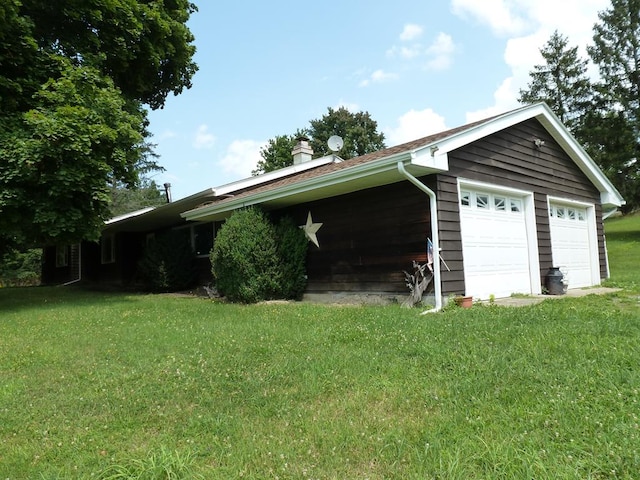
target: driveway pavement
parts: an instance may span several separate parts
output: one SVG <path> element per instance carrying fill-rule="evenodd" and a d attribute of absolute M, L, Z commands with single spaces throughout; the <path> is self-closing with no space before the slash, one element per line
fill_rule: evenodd
<path fill-rule="evenodd" d="M 568 297 L 580 297 L 590 295 L 602 295 L 616 292 L 622 290 L 617 288 L 599 287 L 590 288 L 572 289 L 567 291 L 565 295 L 534 295 L 518 297 L 511 297 L 496 299 L 494 303 L 501 306 L 512 306 L 514 307 L 530 305 L 539 303 L 547 299 L 556 299 Z"/>

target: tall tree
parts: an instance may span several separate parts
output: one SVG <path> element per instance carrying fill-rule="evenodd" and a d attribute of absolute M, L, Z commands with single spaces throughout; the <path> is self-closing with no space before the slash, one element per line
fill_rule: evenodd
<path fill-rule="evenodd" d="M 160 189 L 153 179 L 142 178 L 139 185 L 133 188 L 128 188 L 123 185 L 116 185 L 111 188 L 111 197 L 110 216 L 113 217 L 138 210 L 148 207 L 155 207 L 163 205 L 167 203 L 166 191 Z"/>
<path fill-rule="evenodd" d="M 342 137 L 344 143 L 342 149 L 336 153 L 344 159 L 348 159 L 376 151 L 385 147 L 384 140 L 384 134 L 377 131 L 377 122 L 373 120 L 368 112 L 351 113 L 347 108 L 341 107 L 336 110 L 329 107 L 328 112 L 319 119 L 311 120 L 308 132 L 310 139 L 310 145 L 316 154 L 320 156 L 331 154 L 326 142 L 333 134 Z"/>
<path fill-rule="evenodd" d="M 146 141 L 148 122 L 145 107 L 160 108 L 170 92 L 176 94 L 191 86 L 191 79 L 197 68 L 192 59 L 194 53 L 193 38 L 185 23 L 197 7 L 186 0 L 156 2 L 129 0 L 7 0 L 0 5 L 0 251 L 11 245 L 66 243 L 97 237 L 104 219 L 109 216 L 110 186 L 119 182 L 130 187 L 137 184 L 140 171 L 159 168 Z"/>
<path fill-rule="evenodd" d="M 297 140 L 300 136 L 305 136 L 306 132 L 299 130 L 293 135 L 279 135 L 269 140 L 267 145 L 261 148 L 260 153 L 262 159 L 258 163 L 255 170 L 252 171 L 252 175 L 257 175 L 286 167 L 292 165 L 293 161 L 291 152 L 296 144 Z"/>
<path fill-rule="evenodd" d="M 589 107 L 592 94 L 592 86 L 587 74 L 587 61 L 578 56 L 578 47 L 569 47 L 568 38 L 555 31 L 540 51 L 545 63 L 541 65 L 535 65 L 533 70 L 530 74 L 530 81 L 525 89 L 520 90 L 519 102 L 524 103 L 546 102 L 563 123 L 575 134 L 579 133 L 580 121 Z"/>
<path fill-rule="evenodd" d="M 597 86 L 597 101 L 587 119 L 591 132 L 591 149 L 596 159 L 609 173 L 610 177 L 627 201 L 627 209 L 637 208 L 640 204 L 640 108 L 640 0 L 612 0 L 610 8 L 599 13 L 599 22 L 594 25 L 593 45 L 588 47 L 589 55 L 599 70 L 601 81 Z"/>
<path fill-rule="evenodd" d="M 377 131 L 377 122 L 373 120 L 368 112 L 361 112 L 353 113 L 343 107 L 336 109 L 328 108 L 328 113 L 321 118 L 310 120 L 310 126 L 305 129 L 298 129 L 294 135 L 280 135 L 270 140 L 266 146 L 260 150 L 262 159 L 252 173 L 256 175 L 292 165 L 293 161 L 291 152 L 300 137 L 307 137 L 316 157 L 320 157 L 331 154 L 327 144 L 328 139 L 335 134 L 343 138 L 343 148 L 336 154 L 346 160 L 385 148 L 384 139 L 384 134 Z"/>

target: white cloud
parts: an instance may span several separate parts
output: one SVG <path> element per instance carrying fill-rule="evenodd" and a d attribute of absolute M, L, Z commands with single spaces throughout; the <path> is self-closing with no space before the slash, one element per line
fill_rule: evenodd
<path fill-rule="evenodd" d="M 397 145 L 403 143 L 421 138 L 447 129 L 444 118 L 429 108 L 419 111 L 411 110 L 401 116 L 398 120 L 398 126 L 394 128 L 387 128 L 384 132 L 389 146 Z"/>
<path fill-rule="evenodd" d="M 423 31 L 423 27 L 419 25 L 415 24 L 405 24 L 404 28 L 399 37 L 401 41 L 409 41 L 414 40 L 422 35 Z"/>
<path fill-rule="evenodd" d="M 527 25 L 527 21 L 519 15 L 518 8 L 521 2 L 517 0 L 484 0 L 480 2 L 477 0 L 452 0 L 452 11 L 457 15 L 464 17 L 469 16 L 482 23 L 487 24 L 497 35 L 512 35 L 521 33 L 526 30 Z M 552 15 L 556 15 L 555 9 L 552 9 Z"/>
<path fill-rule="evenodd" d="M 342 99 L 340 99 L 337 104 L 332 109 L 336 110 L 340 108 L 344 108 L 350 112 L 355 113 L 360 111 L 360 109 L 359 105 L 355 103 L 351 103 L 347 102 Z"/>
<path fill-rule="evenodd" d="M 386 72 L 380 69 L 378 69 L 372 73 L 370 77 L 364 80 L 358 84 L 362 87 L 366 87 L 372 83 L 383 83 L 395 80 L 398 78 L 398 74 Z"/>
<path fill-rule="evenodd" d="M 440 32 L 434 42 L 428 48 L 426 52 L 429 59 L 427 63 L 427 68 L 431 70 L 436 70 L 440 71 L 448 69 L 453 62 L 453 58 L 456 48 L 451 36 L 442 32 Z"/>
<path fill-rule="evenodd" d="M 392 58 L 397 56 L 406 59 L 412 59 L 418 57 L 424 53 L 424 49 L 422 45 L 418 44 L 416 44 L 409 46 L 394 46 L 388 49 L 385 56 Z"/>
<path fill-rule="evenodd" d="M 494 104 L 486 108 L 471 112 L 466 112 L 466 122 L 469 123 L 503 113 L 510 110 L 517 108 L 518 104 L 516 99 L 517 95 L 517 88 L 514 95 L 513 77 L 509 77 L 503 81 L 494 94 Z"/>
<path fill-rule="evenodd" d="M 393 46 L 387 50 L 386 55 L 391 58 L 399 57 L 405 60 L 422 59 L 426 59 L 425 65 L 427 69 L 440 71 L 448 69 L 453 64 L 453 57 L 456 52 L 456 46 L 451 35 L 447 34 L 443 32 L 439 32 L 436 37 L 430 45 L 425 47 L 425 45 L 420 43 L 414 43 L 410 45 Z M 372 79 L 367 79 L 361 83 L 361 87 L 369 84 Z"/>
<path fill-rule="evenodd" d="M 213 147 L 216 141 L 216 137 L 208 131 L 208 126 L 202 123 L 198 128 L 195 134 L 192 146 L 197 149 L 208 149 Z"/>
<path fill-rule="evenodd" d="M 260 150 L 266 143 L 252 140 L 234 140 L 228 147 L 225 156 L 217 162 L 224 172 L 238 175 L 242 178 L 249 177 L 261 159 Z"/>
<path fill-rule="evenodd" d="M 526 88 L 530 80 L 529 75 L 534 66 L 543 62 L 539 51 L 544 45 L 555 30 L 568 37 L 569 46 L 578 46 L 581 57 L 586 58 L 585 46 L 591 42 L 593 24 L 598 21 L 597 13 L 609 7 L 610 0 L 538 0 L 534 2 L 529 0 L 486 0 L 481 3 L 474 0 L 451 0 L 453 12 L 463 17 L 471 17 L 490 28 L 495 35 L 507 37 L 505 42 L 504 61 L 511 71 L 510 75 L 503 80 L 494 94 L 494 104 L 484 109 L 466 114 L 470 121 L 480 118 L 479 115 L 500 113 L 516 107 L 520 89 Z"/>
<path fill-rule="evenodd" d="M 178 137 L 177 133 L 171 130 L 164 130 L 163 132 L 158 135 L 157 140 L 160 141 Z"/>

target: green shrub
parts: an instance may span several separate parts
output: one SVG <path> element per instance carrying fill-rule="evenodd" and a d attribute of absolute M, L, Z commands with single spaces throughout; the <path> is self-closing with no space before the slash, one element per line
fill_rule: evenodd
<path fill-rule="evenodd" d="M 31 286 L 40 284 L 42 256 L 42 249 L 30 249 L 22 251 L 14 249 L 9 249 L 0 259 L 0 287 L 7 286 Z"/>
<path fill-rule="evenodd" d="M 281 269 L 281 279 L 280 284 L 281 294 L 283 298 L 292 299 L 300 299 L 306 287 L 307 280 L 306 273 L 306 258 L 308 247 L 308 241 L 304 233 L 295 223 L 292 218 L 287 216 L 280 219 L 276 227 L 276 241 Z"/>
<path fill-rule="evenodd" d="M 175 291 L 182 290 L 192 287 L 197 279 L 197 272 L 194 261 L 194 255 L 188 238 L 183 231 L 170 231 L 159 235 L 148 243 L 138 264 L 138 274 L 145 287 L 153 291 Z"/>
<path fill-rule="evenodd" d="M 248 208 L 234 212 L 221 228 L 216 238 L 211 255 L 212 270 L 218 291 L 233 302 L 252 303 L 270 299 L 299 297 L 305 286 L 305 273 L 306 241 L 303 235 L 290 219 L 282 219 L 277 226 L 273 225 L 265 213 L 255 208 Z"/>

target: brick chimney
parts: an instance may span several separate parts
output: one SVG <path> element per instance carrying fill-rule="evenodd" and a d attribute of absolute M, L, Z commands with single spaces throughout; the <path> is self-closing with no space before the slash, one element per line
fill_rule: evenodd
<path fill-rule="evenodd" d="M 312 160 L 313 151 L 308 142 L 308 138 L 304 137 L 298 137 L 298 142 L 292 150 L 293 160 L 294 165 L 300 164 Z"/>

